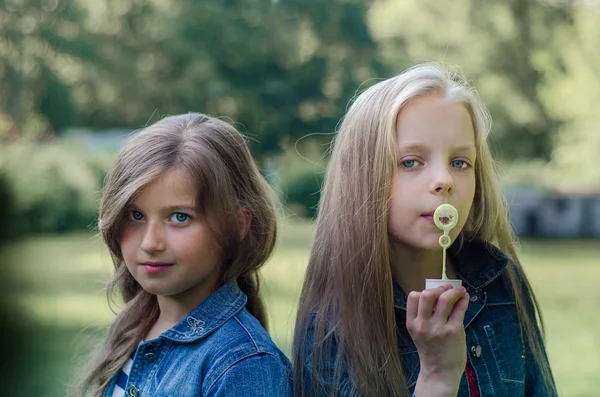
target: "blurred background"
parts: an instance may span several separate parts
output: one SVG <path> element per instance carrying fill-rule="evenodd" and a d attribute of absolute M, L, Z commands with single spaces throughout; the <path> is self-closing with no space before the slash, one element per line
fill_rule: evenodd
<path fill-rule="evenodd" d="M 114 316 L 106 302 L 104 286 L 111 273 L 110 257 L 95 235 L 95 222 L 102 183 L 124 136 L 167 115 L 196 111 L 231 119 L 247 137 L 255 158 L 281 200 L 281 236 L 275 254 L 262 272 L 273 338 L 288 355 L 298 295 L 308 257 L 320 187 L 328 159 L 326 151 L 348 103 L 356 92 L 417 62 L 435 61 L 459 65 L 478 87 L 494 118 L 492 149 L 502 168 L 514 226 L 522 240 L 521 257 L 540 301 L 545 320 L 548 350 L 561 397 L 597 397 L 600 375 L 600 287 L 600 174 L 597 163 L 600 153 L 600 1 L 593 0 L 115 0 L 0 0 L 0 396 L 64 396 L 66 388 Z"/>

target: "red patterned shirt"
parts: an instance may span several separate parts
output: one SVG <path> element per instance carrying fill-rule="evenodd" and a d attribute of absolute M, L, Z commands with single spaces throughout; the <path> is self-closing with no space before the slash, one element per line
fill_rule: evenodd
<path fill-rule="evenodd" d="M 471 364 L 469 359 L 467 359 L 466 372 L 469 386 L 470 396 L 471 397 L 480 397 L 480 395 L 479 388 L 477 382 L 476 374 Z"/>

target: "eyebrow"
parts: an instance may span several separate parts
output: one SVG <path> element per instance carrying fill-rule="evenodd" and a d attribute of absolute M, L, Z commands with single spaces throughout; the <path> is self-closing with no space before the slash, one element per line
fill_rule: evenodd
<path fill-rule="evenodd" d="M 164 208 L 165 210 L 172 211 L 181 210 L 185 210 L 193 212 L 198 212 L 198 208 L 192 207 L 194 206 L 184 205 L 177 205 L 175 206 L 171 206 Z"/>
<path fill-rule="evenodd" d="M 475 146 L 471 144 L 460 145 L 459 143 L 459 145 L 455 145 L 454 144 L 453 149 L 455 152 L 464 153 L 466 152 L 475 156 L 477 155 L 477 151 Z"/>
<path fill-rule="evenodd" d="M 420 144 L 409 144 L 398 147 L 402 151 L 417 151 L 426 152 L 430 150 L 426 145 Z M 452 150 L 457 151 L 471 151 L 476 153 L 476 149 L 474 145 L 466 143 L 468 144 L 456 144 L 452 146 Z"/>
<path fill-rule="evenodd" d="M 186 205 L 172 205 L 174 206 L 169 206 L 160 208 L 161 213 L 162 212 L 168 212 L 187 211 L 197 213 L 199 212 L 199 209 L 192 206 Z M 135 203 L 131 204 L 131 208 L 136 209 L 141 209 L 141 207 Z"/>

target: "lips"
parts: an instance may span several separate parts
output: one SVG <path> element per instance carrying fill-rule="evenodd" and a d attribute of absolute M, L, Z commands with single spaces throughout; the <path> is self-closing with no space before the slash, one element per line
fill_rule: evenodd
<path fill-rule="evenodd" d="M 421 218 L 422 218 L 426 221 L 432 225 L 434 225 L 434 211 L 429 211 L 431 212 L 428 212 L 421 214 Z"/>
<path fill-rule="evenodd" d="M 146 262 L 141 264 L 144 266 L 158 267 L 165 266 L 171 266 L 171 264 L 160 262 Z"/>
<path fill-rule="evenodd" d="M 141 264 L 141 265 L 145 271 L 149 274 L 157 274 L 168 270 L 173 265 L 169 264 L 160 262 L 148 262 Z"/>
<path fill-rule="evenodd" d="M 425 214 L 421 215 L 421 217 L 426 221 L 431 224 L 434 224 L 434 220 L 433 215 Z"/>

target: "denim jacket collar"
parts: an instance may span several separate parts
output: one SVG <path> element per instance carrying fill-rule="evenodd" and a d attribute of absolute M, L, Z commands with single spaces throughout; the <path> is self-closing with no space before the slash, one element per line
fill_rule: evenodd
<path fill-rule="evenodd" d="M 165 332 L 160 336 L 181 343 L 192 342 L 203 338 L 220 327 L 228 320 L 244 308 L 247 301 L 247 297 L 239 288 L 235 280 L 231 280 L 222 286 L 201 303 L 174 326 Z"/>
<path fill-rule="evenodd" d="M 464 242 L 462 246 L 454 245 L 449 249 L 448 253 L 452 259 L 458 275 L 463 282 L 463 285 L 472 297 L 481 295 L 481 289 L 497 278 L 504 271 L 509 259 L 499 248 L 478 238 L 468 242 Z M 406 295 L 399 285 L 394 280 L 393 287 L 394 306 L 402 310 L 406 310 Z M 481 296 L 482 300 L 485 301 L 485 296 Z"/>

